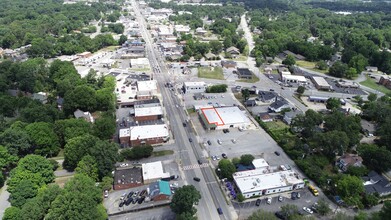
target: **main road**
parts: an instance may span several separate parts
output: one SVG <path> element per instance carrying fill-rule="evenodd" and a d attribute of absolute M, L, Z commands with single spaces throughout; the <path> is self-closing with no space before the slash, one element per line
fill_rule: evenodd
<path fill-rule="evenodd" d="M 146 43 L 146 47 L 147 55 L 152 67 L 154 74 L 153 78 L 157 81 L 163 97 L 163 102 L 170 125 L 171 130 L 177 144 L 180 148 L 178 162 L 184 167 L 194 166 L 194 169 L 183 170 L 187 183 L 195 186 L 200 193 L 202 197 L 197 206 L 197 211 L 198 218 L 203 220 L 216 219 L 236 219 L 237 216 L 233 206 L 227 204 L 225 196 L 223 195 L 218 182 L 215 177 L 211 168 L 207 166 L 208 162 L 204 159 L 205 167 L 199 168 L 197 161 L 207 156 L 198 143 L 198 138 L 190 126 L 184 127 L 183 124 L 189 118 L 185 111 L 181 106 L 181 102 L 175 92 L 167 89 L 163 86 L 166 82 L 170 82 L 170 74 L 165 65 L 164 61 L 157 50 L 153 46 L 152 39 L 149 33 L 146 29 L 147 25 L 135 0 L 132 0 L 131 2 L 141 29 L 142 35 Z M 224 215 L 218 215 L 217 210 L 220 206 Z M 200 177 L 201 181 L 196 183 L 193 179 L 195 177 Z M 190 143 L 190 137 L 192 141 Z"/>

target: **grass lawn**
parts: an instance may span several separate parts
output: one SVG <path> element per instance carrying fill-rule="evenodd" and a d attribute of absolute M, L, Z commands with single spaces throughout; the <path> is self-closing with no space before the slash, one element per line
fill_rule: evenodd
<path fill-rule="evenodd" d="M 387 94 L 387 93 L 391 93 L 391 90 L 390 90 L 383 86 L 376 83 L 375 80 L 372 79 L 368 77 L 367 78 L 365 81 L 361 82 L 360 83 L 360 84 L 368 87 L 381 92 Z"/>
<path fill-rule="evenodd" d="M 237 81 L 240 82 L 254 83 L 259 81 L 259 78 L 253 74 L 252 77 L 252 79 L 241 79 Z"/>
<path fill-rule="evenodd" d="M 111 46 L 103 48 L 99 51 L 113 51 L 117 49 L 118 48 L 120 47 L 118 46 Z"/>
<path fill-rule="evenodd" d="M 314 62 L 306 61 L 298 60 L 300 61 L 296 61 L 296 65 L 300 67 L 301 67 L 312 70 L 317 72 L 324 73 L 324 74 L 327 73 L 328 69 L 324 70 L 320 70 L 316 68 L 316 63 Z"/>
<path fill-rule="evenodd" d="M 247 56 L 241 55 L 237 56 L 237 57 L 232 59 L 232 60 L 237 61 L 247 61 Z"/>
<path fill-rule="evenodd" d="M 172 150 L 162 150 L 160 151 L 153 151 L 153 156 L 157 157 L 160 156 L 170 155 L 174 154 L 174 151 Z"/>
<path fill-rule="evenodd" d="M 130 70 L 140 72 L 146 72 L 150 71 L 150 68 L 130 68 Z"/>
<path fill-rule="evenodd" d="M 198 77 L 201 78 L 206 78 L 213 79 L 224 80 L 224 78 L 223 71 L 221 67 L 199 67 L 198 70 Z"/>
<path fill-rule="evenodd" d="M 279 120 L 275 121 L 269 122 L 266 123 L 267 127 L 271 130 L 282 130 L 286 128 L 288 128 L 290 127 L 283 122 Z"/>
<path fill-rule="evenodd" d="M 196 112 L 194 108 L 191 108 L 187 109 L 188 114 L 192 114 Z"/>
<path fill-rule="evenodd" d="M 57 184 L 62 188 L 63 188 L 65 183 L 69 181 L 70 179 L 74 177 L 74 175 L 70 175 L 68 176 L 58 177 L 55 179 L 55 183 Z"/>

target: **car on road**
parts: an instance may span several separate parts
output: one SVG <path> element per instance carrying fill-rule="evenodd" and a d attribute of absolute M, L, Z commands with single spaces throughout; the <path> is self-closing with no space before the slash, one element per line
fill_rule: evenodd
<path fill-rule="evenodd" d="M 270 89 L 271 92 L 274 92 L 274 89 Z"/>
<path fill-rule="evenodd" d="M 183 126 L 186 127 L 188 125 L 184 122 L 183 121 Z"/>
<path fill-rule="evenodd" d="M 291 199 L 294 200 L 298 199 L 297 196 L 298 193 L 296 192 L 292 192 L 291 195 Z"/>
<path fill-rule="evenodd" d="M 207 141 L 208 145 L 212 145 L 212 142 L 209 140 Z"/>
<path fill-rule="evenodd" d="M 225 159 L 227 159 L 227 155 L 224 153 L 223 152 L 222 157 Z"/>
<path fill-rule="evenodd" d="M 273 198 L 269 197 L 266 199 L 266 203 L 270 205 L 272 203 L 272 199 Z"/>
<path fill-rule="evenodd" d="M 214 161 L 217 160 L 216 156 L 212 156 L 212 160 Z"/>
<path fill-rule="evenodd" d="M 200 182 L 200 178 L 196 177 L 194 177 L 193 180 L 199 182 Z"/>
<path fill-rule="evenodd" d="M 218 138 L 217 143 L 221 145 L 222 143 L 223 142 L 219 139 Z"/>
<path fill-rule="evenodd" d="M 119 207 L 123 207 L 123 206 L 125 202 L 123 201 L 122 200 L 119 204 Z"/>
<path fill-rule="evenodd" d="M 281 202 L 283 201 L 283 197 L 281 196 L 282 195 L 278 196 L 278 201 Z"/>
<path fill-rule="evenodd" d="M 311 214 L 313 214 L 313 212 L 310 208 L 306 207 L 303 207 L 303 210 L 308 213 Z"/>
<path fill-rule="evenodd" d="M 229 133 L 230 132 L 229 129 L 223 129 L 223 133 Z"/>
<path fill-rule="evenodd" d="M 273 152 L 278 156 L 280 156 L 280 153 L 277 151 Z"/>
<path fill-rule="evenodd" d="M 236 143 L 236 139 L 232 139 L 231 141 L 235 144 Z"/>
<path fill-rule="evenodd" d="M 256 206 L 260 206 L 261 203 L 261 199 L 257 199 L 255 204 Z"/>
<path fill-rule="evenodd" d="M 202 163 L 203 163 L 200 159 L 197 161 L 200 166 Z"/>
<path fill-rule="evenodd" d="M 217 208 L 217 211 L 219 215 L 222 215 L 223 213 L 221 208 L 219 208 L 221 207 Z"/>
<path fill-rule="evenodd" d="M 189 138 L 189 142 L 192 142 L 193 141 L 192 138 Z"/>

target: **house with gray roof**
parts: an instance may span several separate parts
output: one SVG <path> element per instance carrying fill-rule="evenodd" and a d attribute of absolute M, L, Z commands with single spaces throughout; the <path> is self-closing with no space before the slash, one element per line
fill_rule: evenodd
<path fill-rule="evenodd" d="M 369 175 L 362 178 L 364 181 L 364 186 L 366 193 L 370 194 L 377 193 L 381 196 L 386 196 L 391 194 L 391 192 L 390 181 L 382 175 L 381 175 L 374 171 L 372 171 L 368 174 Z"/>

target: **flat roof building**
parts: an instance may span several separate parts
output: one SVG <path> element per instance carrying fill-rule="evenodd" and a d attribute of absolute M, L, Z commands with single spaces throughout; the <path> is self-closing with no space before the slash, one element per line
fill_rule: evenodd
<path fill-rule="evenodd" d="M 325 90 L 330 91 L 328 90 L 333 90 L 332 86 L 324 79 L 326 78 L 315 76 L 314 77 L 313 75 L 312 80 L 315 86 L 318 90 Z"/>
<path fill-rule="evenodd" d="M 124 168 L 117 168 L 114 172 L 114 190 L 119 190 L 126 189 L 143 185 L 142 178 L 142 173 L 140 168 L 135 167 L 129 168 L 131 167 L 126 167 Z"/>
<path fill-rule="evenodd" d="M 130 146 L 138 146 L 146 144 L 157 144 L 165 142 L 169 140 L 169 133 L 168 126 L 165 124 L 161 124 L 157 125 L 147 125 L 130 127 Z"/>
<path fill-rule="evenodd" d="M 252 79 L 252 72 L 247 68 L 239 68 L 237 69 L 238 75 L 238 77 L 241 79 Z"/>
<path fill-rule="evenodd" d="M 296 75 L 286 74 L 288 75 L 281 74 L 282 81 L 292 83 L 306 84 L 307 82 L 306 78 L 304 76 Z"/>
<path fill-rule="evenodd" d="M 155 80 L 150 80 L 146 81 L 137 81 L 137 90 L 140 92 L 148 91 L 149 92 L 153 92 L 151 93 L 156 94 L 158 92 L 157 81 Z"/>
<path fill-rule="evenodd" d="M 207 87 L 205 82 L 184 82 L 183 84 L 183 88 L 185 93 L 202 93 L 206 91 L 206 87 Z"/>
<path fill-rule="evenodd" d="M 222 129 L 233 127 L 248 127 L 251 123 L 248 117 L 236 106 L 232 106 L 228 107 L 223 107 L 199 108 L 199 114 L 202 122 L 205 128 L 209 130 Z"/>
<path fill-rule="evenodd" d="M 155 161 L 157 162 L 146 163 L 142 164 L 142 172 L 143 180 L 144 184 L 149 184 L 149 183 L 157 181 L 163 178 L 167 178 L 170 177 L 170 173 L 168 172 L 164 172 L 163 165 L 161 161 Z"/>
<path fill-rule="evenodd" d="M 161 106 L 160 105 L 156 106 L 145 106 L 139 105 L 134 107 L 134 117 L 135 121 L 149 121 L 158 120 L 162 118 L 163 116 L 163 110 Z"/>

